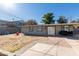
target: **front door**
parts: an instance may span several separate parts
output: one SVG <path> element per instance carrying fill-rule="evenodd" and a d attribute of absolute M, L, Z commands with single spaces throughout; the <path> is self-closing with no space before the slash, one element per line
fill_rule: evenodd
<path fill-rule="evenodd" d="M 48 35 L 55 35 L 55 27 L 48 27 Z"/>

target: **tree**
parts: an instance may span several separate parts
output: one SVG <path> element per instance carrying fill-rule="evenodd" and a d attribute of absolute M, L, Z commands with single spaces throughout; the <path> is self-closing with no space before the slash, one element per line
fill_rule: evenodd
<path fill-rule="evenodd" d="M 78 23 L 76 22 L 78 21 L 75 20 L 71 21 L 71 23 Z"/>
<path fill-rule="evenodd" d="M 53 13 L 46 13 L 48 14 L 44 14 L 42 18 L 42 22 L 45 24 L 48 24 L 55 23 L 55 20 L 53 19 L 54 17 Z"/>
<path fill-rule="evenodd" d="M 71 23 L 79 23 L 79 19 L 71 21 Z"/>
<path fill-rule="evenodd" d="M 27 22 L 24 23 L 27 25 L 37 25 L 37 22 L 35 20 L 31 19 L 32 20 L 28 20 Z"/>
<path fill-rule="evenodd" d="M 60 16 L 58 20 L 56 21 L 59 23 L 67 23 L 68 21 L 64 16 Z"/>

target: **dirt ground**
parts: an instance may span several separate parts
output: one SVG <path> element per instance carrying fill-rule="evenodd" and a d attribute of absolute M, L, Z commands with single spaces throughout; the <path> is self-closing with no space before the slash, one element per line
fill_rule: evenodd
<path fill-rule="evenodd" d="M 15 35 L 17 34 L 9 34 L 11 35 L 6 35 L 0 36 L 0 49 L 6 50 L 10 52 L 14 52 L 28 44 L 29 44 L 35 41 L 40 42 L 51 44 L 63 46 L 68 47 L 70 47 L 68 43 L 67 42 L 62 39 L 64 38 L 60 38 L 52 37 L 54 38 L 50 37 L 46 37 L 36 36 L 25 36 L 22 34 L 21 34 L 18 36 Z"/>
<path fill-rule="evenodd" d="M 0 49 L 6 50 L 10 52 L 14 52 L 19 49 L 21 48 L 27 44 L 31 43 L 33 40 L 32 41 L 31 37 L 25 36 L 22 34 L 21 34 L 18 36 L 15 35 L 17 34 L 13 34 L 9 35 L 6 35 L 0 36 Z"/>

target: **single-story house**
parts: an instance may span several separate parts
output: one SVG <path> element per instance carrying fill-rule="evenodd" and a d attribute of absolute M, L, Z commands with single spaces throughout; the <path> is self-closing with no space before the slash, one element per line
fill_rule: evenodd
<path fill-rule="evenodd" d="M 10 21 L 0 20 L 0 35 L 8 34 L 12 34 L 17 32 L 21 32 L 21 25 L 24 23 L 21 21 Z"/>
<path fill-rule="evenodd" d="M 0 26 L 0 35 L 9 34 L 16 33 L 18 30 L 18 28 L 14 27 L 2 26 Z"/>
<path fill-rule="evenodd" d="M 79 23 L 65 23 L 63 24 L 52 24 L 38 25 L 23 25 L 21 29 L 21 32 L 28 35 L 49 35 L 54 36 L 52 35 L 56 36 L 54 35 L 59 35 L 59 31 L 63 30 L 70 31 L 75 31 L 73 30 L 79 26 Z"/>

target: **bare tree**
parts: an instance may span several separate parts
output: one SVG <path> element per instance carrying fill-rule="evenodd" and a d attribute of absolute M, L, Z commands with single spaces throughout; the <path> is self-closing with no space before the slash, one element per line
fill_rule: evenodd
<path fill-rule="evenodd" d="M 31 19 L 26 22 L 24 23 L 27 25 L 37 25 L 37 24 L 36 20 Z"/>

